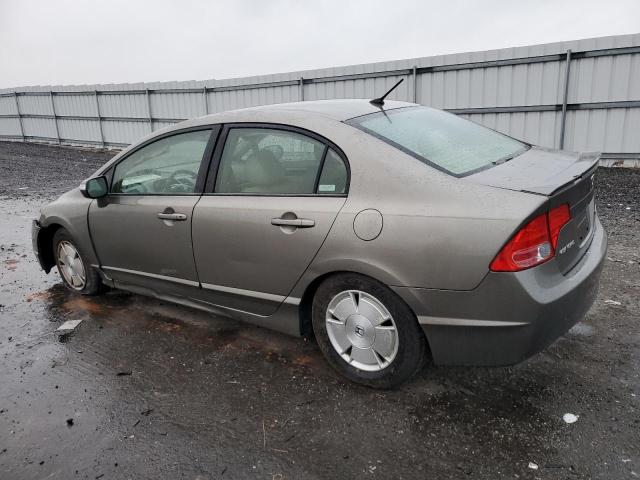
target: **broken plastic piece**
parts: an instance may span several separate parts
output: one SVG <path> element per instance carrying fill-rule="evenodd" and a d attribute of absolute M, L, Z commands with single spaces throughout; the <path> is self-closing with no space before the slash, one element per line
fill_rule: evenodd
<path fill-rule="evenodd" d="M 66 334 L 71 332 L 75 330 L 77 327 L 82 321 L 83 320 L 68 320 L 58 327 L 56 331 L 60 333 L 61 334 Z"/>
<path fill-rule="evenodd" d="M 621 302 L 613 300 L 605 300 L 605 304 L 618 306 L 622 305 Z"/>

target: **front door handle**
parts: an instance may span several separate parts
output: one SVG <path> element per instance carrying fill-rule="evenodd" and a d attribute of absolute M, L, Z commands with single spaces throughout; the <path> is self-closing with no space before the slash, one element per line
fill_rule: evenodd
<path fill-rule="evenodd" d="M 273 218 L 271 220 L 271 224 L 277 226 L 286 226 L 300 228 L 309 228 L 315 226 L 315 221 L 310 219 L 299 218 L 295 219 Z"/>
<path fill-rule="evenodd" d="M 187 216 L 186 214 L 178 213 L 159 213 L 158 212 L 157 217 L 162 220 L 183 221 L 187 220 Z"/>

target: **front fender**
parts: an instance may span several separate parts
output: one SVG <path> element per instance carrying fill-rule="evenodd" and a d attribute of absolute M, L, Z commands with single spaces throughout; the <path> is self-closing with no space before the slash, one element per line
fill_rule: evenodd
<path fill-rule="evenodd" d="M 42 208 L 38 223 L 40 227 L 38 234 L 38 247 L 41 253 L 47 248 L 45 239 L 49 239 L 49 249 L 51 246 L 52 232 L 61 227 L 67 230 L 75 240 L 86 261 L 92 265 L 99 265 L 99 261 L 91 240 L 88 222 L 88 214 L 90 205 L 93 200 L 83 196 L 80 190 L 76 188 L 64 194 L 60 197 Z"/>

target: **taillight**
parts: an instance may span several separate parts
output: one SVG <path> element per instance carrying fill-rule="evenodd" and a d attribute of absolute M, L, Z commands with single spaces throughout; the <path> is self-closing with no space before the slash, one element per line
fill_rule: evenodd
<path fill-rule="evenodd" d="M 490 269 L 494 271 L 520 271 L 546 262 L 554 256 L 560 230 L 570 219 L 569 205 L 564 204 L 546 213 L 537 216 L 516 233 L 498 254 L 491 264 Z"/>

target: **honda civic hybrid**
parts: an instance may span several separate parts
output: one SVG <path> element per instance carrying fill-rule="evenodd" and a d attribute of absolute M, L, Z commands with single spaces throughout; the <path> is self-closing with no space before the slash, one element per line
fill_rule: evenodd
<path fill-rule="evenodd" d="M 381 389 L 396 386 L 420 370 L 427 359 L 443 365 L 507 365 L 517 363 L 542 350 L 585 316 L 595 297 L 608 241 L 594 206 L 594 178 L 599 154 L 570 152 L 537 147 L 446 112 L 409 103 L 381 99 L 312 101 L 256 107 L 204 116 L 161 129 L 122 151 L 79 186 L 44 207 L 32 227 L 34 251 L 46 273 L 56 266 L 65 286 L 77 294 L 95 295 L 110 287 L 147 295 L 291 334 L 314 338 L 330 365 L 350 380 Z"/>

